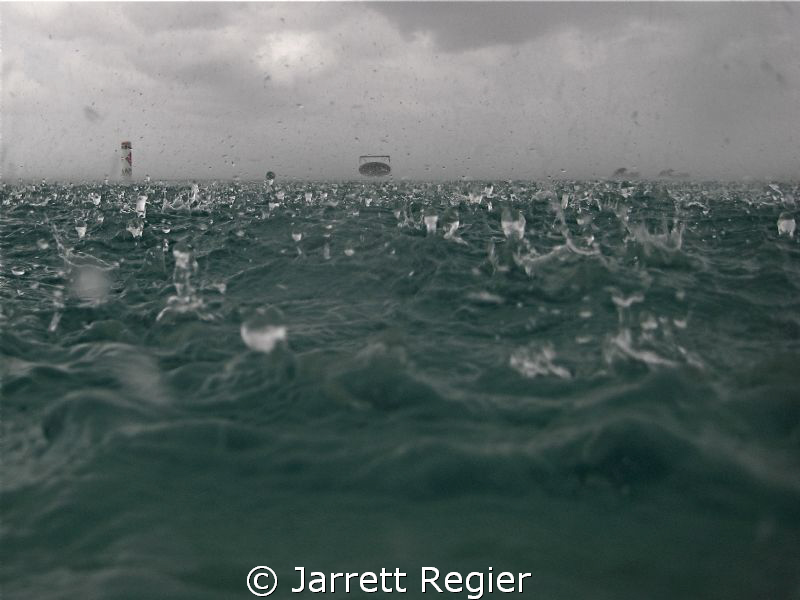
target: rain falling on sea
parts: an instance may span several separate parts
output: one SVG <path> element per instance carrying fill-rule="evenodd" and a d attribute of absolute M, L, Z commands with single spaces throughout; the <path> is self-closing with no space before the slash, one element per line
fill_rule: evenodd
<path fill-rule="evenodd" d="M 800 255 L 798 185 L 599 181 L 440 183 L 382 182 L 167 183 L 154 181 L 131 184 L 4 184 L 0 190 L 4 530 L 3 589 L 8 598 L 245 598 L 244 568 L 266 563 L 286 573 L 299 564 L 346 571 L 432 564 L 447 570 L 497 567 L 532 571 L 530 598 L 796 598 L 800 584 Z"/>

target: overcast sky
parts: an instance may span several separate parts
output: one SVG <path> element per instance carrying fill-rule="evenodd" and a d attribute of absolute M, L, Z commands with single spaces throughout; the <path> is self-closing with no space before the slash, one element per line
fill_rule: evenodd
<path fill-rule="evenodd" d="M 2 23 L 2 177 L 99 178 L 119 175 L 119 143 L 133 141 L 134 176 L 161 178 L 262 178 L 267 169 L 292 178 L 356 178 L 359 154 L 390 154 L 395 176 L 417 179 L 583 177 L 606 177 L 621 166 L 650 177 L 667 168 L 705 178 L 800 178 L 800 4 L 756 3 L 275 3 L 3 3 L 0 8 Z"/>

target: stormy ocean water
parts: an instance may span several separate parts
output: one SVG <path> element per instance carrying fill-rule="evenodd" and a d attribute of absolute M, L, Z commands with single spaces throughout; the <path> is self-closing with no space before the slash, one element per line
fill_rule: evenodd
<path fill-rule="evenodd" d="M 360 571 L 385 568 L 531 572 L 522 597 L 540 599 L 800 599 L 800 235 L 795 231 L 800 190 L 796 184 L 649 183 L 552 181 L 459 183 L 279 183 L 5 184 L 0 191 L 2 334 L 2 580 L 3 599 L 249 598 L 245 577 L 255 565 L 270 565 L 282 581 L 275 597 L 292 597 L 293 570 Z M 413 582 L 403 598 L 427 598 Z M 358 590 L 339 598 L 370 598 Z"/>

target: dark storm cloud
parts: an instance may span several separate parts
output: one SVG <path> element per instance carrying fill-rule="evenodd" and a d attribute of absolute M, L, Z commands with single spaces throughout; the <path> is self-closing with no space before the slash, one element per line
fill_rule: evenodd
<path fill-rule="evenodd" d="M 371 5 L 373 9 L 384 15 L 406 35 L 411 36 L 416 33 L 431 34 L 437 46 L 446 51 L 460 51 L 465 49 L 502 44 L 519 44 L 566 26 L 578 27 L 599 33 L 619 25 L 634 16 L 645 20 L 673 18 L 676 12 L 674 6 L 649 3 L 557 2 L 382 2 Z"/>
<path fill-rule="evenodd" d="M 191 10 L 187 10 L 183 3 L 159 2 L 156 6 L 151 2 L 130 2 L 122 5 L 123 14 L 145 34 L 158 31 L 195 29 L 206 30 L 212 30 L 224 27 L 235 21 L 237 13 L 247 10 L 247 5 L 240 3 L 228 3 L 198 2 Z"/>

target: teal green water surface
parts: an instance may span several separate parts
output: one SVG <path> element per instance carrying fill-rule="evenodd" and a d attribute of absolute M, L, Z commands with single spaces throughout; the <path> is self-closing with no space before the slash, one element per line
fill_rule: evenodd
<path fill-rule="evenodd" d="M 64 184 L 5 184 L 0 190 L 2 337 L 2 599 L 251 599 L 245 580 L 251 567 L 269 564 L 282 582 L 273 598 L 321 596 L 290 593 L 295 567 L 324 571 L 378 571 L 398 567 L 411 574 L 406 598 L 467 598 L 467 593 L 420 594 L 417 572 L 425 565 L 443 570 L 531 572 L 520 599 L 800 599 L 800 244 L 794 231 L 798 185 L 637 182 L 498 182 L 420 183 L 391 181 L 373 184 L 356 182 Z M 355 590 L 338 598 L 384 597 Z"/>

